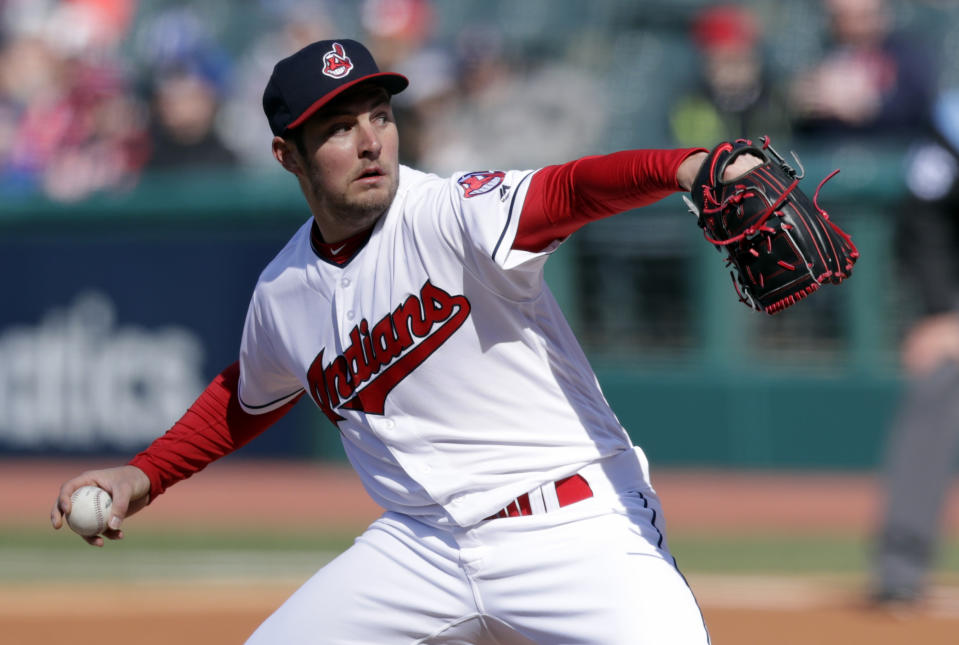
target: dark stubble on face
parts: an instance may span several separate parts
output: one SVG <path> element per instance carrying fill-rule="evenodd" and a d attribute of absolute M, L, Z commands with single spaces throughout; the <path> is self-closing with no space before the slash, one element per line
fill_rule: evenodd
<path fill-rule="evenodd" d="M 359 227 L 372 224 L 389 209 L 397 191 L 397 183 L 394 175 L 389 178 L 388 193 L 384 195 L 378 191 L 367 191 L 357 197 L 352 197 L 342 194 L 331 194 L 322 190 L 322 184 L 319 170 L 310 158 L 306 157 L 306 162 L 311 192 L 317 203 L 322 204 L 328 215 L 335 220 L 351 226 Z"/>

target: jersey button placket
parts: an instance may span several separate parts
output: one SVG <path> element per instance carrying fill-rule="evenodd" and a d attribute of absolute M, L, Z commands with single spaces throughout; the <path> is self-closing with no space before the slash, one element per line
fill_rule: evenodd
<path fill-rule="evenodd" d="M 343 310 L 338 308 L 343 319 L 351 323 L 356 320 L 356 310 L 352 307 L 348 307 L 355 302 L 349 293 L 352 283 L 352 279 L 346 275 L 339 278 L 339 284 L 337 290 L 341 294 L 338 300 L 339 305 L 345 305 Z"/>

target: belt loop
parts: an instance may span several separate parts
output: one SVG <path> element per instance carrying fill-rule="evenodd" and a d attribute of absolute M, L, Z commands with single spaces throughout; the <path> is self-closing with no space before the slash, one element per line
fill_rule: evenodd
<path fill-rule="evenodd" d="M 530 506 L 532 514 L 541 514 L 547 511 L 544 495 L 542 491 L 543 487 L 539 487 L 529 492 Z"/>
<path fill-rule="evenodd" d="M 538 489 L 542 494 L 545 508 L 547 512 L 558 510 L 561 506 L 556 491 L 555 482 L 551 482 L 542 486 Z"/>

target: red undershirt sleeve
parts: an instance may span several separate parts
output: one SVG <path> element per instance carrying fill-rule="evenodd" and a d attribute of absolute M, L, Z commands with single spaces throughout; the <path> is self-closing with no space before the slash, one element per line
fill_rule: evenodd
<path fill-rule="evenodd" d="M 141 468 L 151 481 L 150 498 L 151 502 L 173 484 L 189 477 L 217 459 L 238 449 L 266 430 L 290 410 L 302 394 L 278 409 L 259 415 L 248 414 L 240 407 L 238 393 L 239 363 L 235 362 L 217 376 L 177 422 L 164 434 L 152 442 L 150 446 L 130 460 L 129 464 Z"/>
<path fill-rule="evenodd" d="M 669 150 L 629 150 L 606 155 L 585 157 L 565 164 L 542 168 L 533 175 L 520 218 L 513 249 L 539 252 L 556 240 L 564 239 L 590 221 L 650 204 L 682 189 L 677 182 L 677 172 L 680 165 L 691 154 L 706 150 L 698 148 Z"/>

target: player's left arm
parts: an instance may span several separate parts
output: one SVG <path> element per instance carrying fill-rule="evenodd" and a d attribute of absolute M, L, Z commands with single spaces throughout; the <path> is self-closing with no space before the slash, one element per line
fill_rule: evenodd
<path fill-rule="evenodd" d="M 589 222 L 653 203 L 679 191 L 688 192 L 707 154 L 702 147 L 668 150 L 649 149 L 623 151 L 607 155 L 586 157 L 560 165 L 546 167 L 534 173 L 521 213 L 513 248 L 533 252 L 541 251 L 555 241 L 564 239 Z M 740 175 L 759 163 L 758 159 L 741 157 L 725 171 L 728 178 Z"/>

